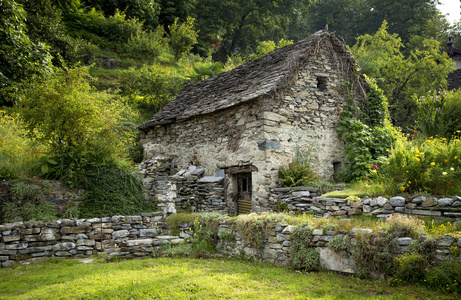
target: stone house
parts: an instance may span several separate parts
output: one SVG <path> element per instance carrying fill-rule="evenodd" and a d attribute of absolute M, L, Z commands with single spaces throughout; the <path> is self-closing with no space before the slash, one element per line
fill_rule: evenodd
<path fill-rule="evenodd" d="M 139 128 L 142 133 L 141 141 L 146 159 L 154 157 L 168 157 L 173 167 L 185 169 L 192 165 L 206 169 L 205 176 L 222 176 L 224 192 L 229 212 L 233 214 L 245 212 L 270 210 L 268 203 L 270 188 L 279 185 L 278 171 L 281 165 L 285 165 L 294 159 L 296 150 L 311 148 L 315 161 L 315 168 L 321 178 L 330 179 L 344 166 L 345 144 L 339 138 L 336 128 L 341 111 L 351 93 L 359 100 L 366 98 L 366 85 L 361 77 L 357 75 L 355 59 L 342 42 L 327 30 L 321 30 L 291 45 L 278 49 L 259 59 L 247 63 L 213 78 L 187 85 L 168 105 Z M 354 91 L 343 85 L 345 81 L 354 82 Z"/>

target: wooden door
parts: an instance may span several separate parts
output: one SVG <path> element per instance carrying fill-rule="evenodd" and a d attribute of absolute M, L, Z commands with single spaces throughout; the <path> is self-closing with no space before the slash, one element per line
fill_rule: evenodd
<path fill-rule="evenodd" d="M 244 173 L 236 174 L 237 178 L 237 214 L 247 214 L 251 212 L 252 208 L 251 196 L 252 186 L 251 173 Z"/>

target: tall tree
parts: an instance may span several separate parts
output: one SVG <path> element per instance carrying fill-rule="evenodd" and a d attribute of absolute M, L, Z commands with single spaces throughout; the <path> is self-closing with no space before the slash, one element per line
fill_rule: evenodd
<path fill-rule="evenodd" d="M 0 0 L 0 35 L 0 106 L 5 105 L 12 105 L 12 102 L 5 90 L 5 88 L 15 83 L 27 78 L 29 79 L 51 71 L 51 56 L 48 51 L 48 47 L 42 43 L 33 43 L 28 37 L 25 23 L 26 13 L 21 5 L 12 0 Z"/>
<path fill-rule="evenodd" d="M 424 94 L 429 90 L 436 90 L 447 86 L 447 76 L 453 69 L 453 64 L 446 54 L 441 50 L 439 42 L 433 39 L 421 38 L 421 42 L 417 48 L 409 49 L 407 55 L 403 53 L 404 46 L 400 37 L 396 34 L 392 34 L 387 31 L 388 27 L 387 22 L 384 22 L 374 35 L 364 35 L 358 38 L 356 44 L 350 49 L 360 63 L 363 72 L 372 77 L 376 78 L 379 85 L 385 92 L 390 106 L 390 113 L 394 124 L 403 128 L 412 128 L 417 117 L 417 108 L 416 99 L 418 95 Z"/>
<path fill-rule="evenodd" d="M 199 31 L 200 38 L 218 50 L 216 58 L 223 60 L 228 56 L 234 53 L 245 53 L 256 48 L 259 41 L 266 40 L 279 40 L 287 37 L 287 30 L 291 20 L 296 17 L 297 11 L 300 7 L 310 4 L 311 0 L 211 0 L 197 0 L 196 10 L 197 20 L 197 28 Z"/>

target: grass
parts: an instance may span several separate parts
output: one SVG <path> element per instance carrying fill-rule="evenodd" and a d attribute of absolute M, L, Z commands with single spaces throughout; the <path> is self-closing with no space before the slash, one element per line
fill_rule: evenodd
<path fill-rule="evenodd" d="M 344 198 L 344 199 L 350 196 L 356 196 L 360 198 L 367 196 L 369 196 L 369 193 L 365 192 L 367 191 L 348 189 L 344 189 L 346 190 L 328 192 L 328 193 L 321 195 L 321 197 L 332 198 Z"/>
<path fill-rule="evenodd" d="M 233 259 L 217 259 L 160 258 L 153 259 L 122 261 L 118 262 L 82 264 L 75 260 L 52 260 L 32 265 L 0 270 L 0 299 L 209 299 L 261 299 L 327 299 L 455 299 L 452 295 L 439 294 L 414 285 L 390 286 L 385 282 L 364 280 L 326 272 L 312 273 L 296 272 L 286 268 L 266 264 Z"/>

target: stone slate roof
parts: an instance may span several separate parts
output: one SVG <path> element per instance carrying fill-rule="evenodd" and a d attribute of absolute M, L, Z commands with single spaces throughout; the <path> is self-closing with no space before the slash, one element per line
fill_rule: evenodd
<path fill-rule="evenodd" d="M 348 61 L 355 62 L 353 56 L 339 40 L 330 32 L 326 30 L 321 30 L 295 43 L 273 51 L 257 60 L 251 61 L 227 72 L 206 80 L 192 83 L 184 87 L 170 103 L 145 123 L 137 128 L 141 130 L 146 130 L 156 125 L 168 124 L 195 116 L 207 114 L 234 106 L 263 96 L 270 95 L 290 85 L 294 76 L 300 67 L 316 50 L 324 42 L 330 42 L 334 50 L 343 54 Z"/>

